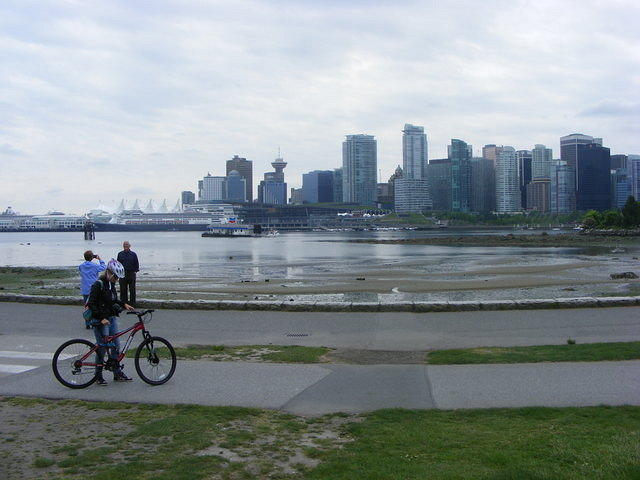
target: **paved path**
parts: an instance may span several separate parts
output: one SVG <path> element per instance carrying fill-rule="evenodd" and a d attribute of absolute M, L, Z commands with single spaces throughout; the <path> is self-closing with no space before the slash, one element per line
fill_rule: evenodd
<path fill-rule="evenodd" d="M 640 405 L 640 361 L 582 363 L 457 366 L 385 365 L 362 366 L 346 365 L 303 365 L 190 361 L 180 361 L 175 375 L 166 385 L 154 387 L 145 384 L 136 376 L 130 361 L 125 370 L 135 378 L 131 383 L 112 383 L 106 387 L 91 386 L 83 390 L 71 390 L 56 382 L 48 365 L 0 379 L 0 395 L 20 395 L 55 398 L 161 403 L 178 403 L 223 406 L 229 405 L 275 409 L 303 415 L 314 415 L 335 412 L 361 412 L 384 408 L 439 409 L 543 406 Z"/>
<path fill-rule="evenodd" d="M 175 377 L 165 385 L 156 388 L 146 385 L 136 376 L 130 361 L 126 371 L 136 379 L 130 384 L 112 384 L 105 388 L 94 386 L 78 391 L 65 388 L 54 380 L 49 360 L 59 344 L 71 337 L 92 338 L 91 332 L 83 329 L 79 307 L 2 303 L 0 307 L 0 395 L 16 395 L 93 400 L 118 400 L 134 402 L 184 403 L 258 407 L 311 415 L 332 412 L 358 412 L 390 407 L 419 408 L 474 408 L 535 406 L 640 405 L 640 361 L 583 363 L 446 366 L 400 365 L 297 365 L 192 361 L 179 362 Z M 589 341 L 627 341 L 640 339 L 640 307 L 596 309 L 442 313 L 346 313 L 342 314 L 209 311 L 158 311 L 151 325 L 152 333 L 168 337 L 173 343 L 245 344 L 295 344 L 367 349 L 424 350 L 432 348 L 563 343 L 570 337 L 582 343 Z M 307 337 L 290 337 L 287 333 L 307 333 Z"/>
<path fill-rule="evenodd" d="M 376 350 L 420 350 L 485 346 L 507 346 L 553 344 L 565 343 L 568 338 L 574 338 L 580 343 L 640 340 L 640 307 L 617 307 L 611 308 L 476 312 L 410 313 L 307 313 L 285 312 L 161 310 L 155 313 L 150 328 L 154 334 L 166 337 L 176 344 L 192 343 L 238 345 L 257 344 L 293 344 Z M 11 303 L 0 303 L 0 340 L 3 335 L 34 335 L 67 339 L 84 335 L 81 307 Z M 121 326 L 131 325 L 130 317 L 123 316 Z M 303 334 L 307 336 L 289 336 Z"/>

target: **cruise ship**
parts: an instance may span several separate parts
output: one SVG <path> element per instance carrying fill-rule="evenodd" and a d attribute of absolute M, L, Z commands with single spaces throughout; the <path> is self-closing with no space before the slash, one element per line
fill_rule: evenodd
<path fill-rule="evenodd" d="M 228 204 L 200 206 L 180 212 L 146 213 L 138 209 L 126 210 L 112 215 L 107 222 L 103 217 L 88 215 L 93 223 L 96 232 L 103 231 L 205 231 L 210 225 L 225 223 L 226 219 L 234 216 L 233 206 Z"/>
<path fill-rule="evenodd" d="M 228 218 L 236 217 L 232 205 L 227 204 L 216 204 L 214 205 L 193 205 L 181 212 L 160 212 L 148 213 L 138 209 L 123 210 L 117 213 L 112 213 L 100 208 L 91 211 L 84 215 L 67 215 L 61 212 L 50 212 L 45 215 L 20 215 L 14 212 L 10 207 L 0 214 L 0 232 L 41 232 L 82 231 L 91 226 L 96 232 L 127 231 L 206 231 L 208 226 L 226 223 Z"/>
<path fill-rule="evenodd" d="M 11 207 L 9 207 L 0 214 L 0 231 L 9 232 L 21 232 L 25 231 L 34 232 L 65 231 L 82 231 L 88 220 L 86 216 L 67 215 L 61 212 L 51 211 L 44 215 L 20 215 L 13 211 Z"/>

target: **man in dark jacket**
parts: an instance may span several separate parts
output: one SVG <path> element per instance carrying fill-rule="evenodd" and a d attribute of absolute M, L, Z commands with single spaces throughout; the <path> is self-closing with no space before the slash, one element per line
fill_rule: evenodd
<path fill-rule="evenodd" d="M 117 261 L 121 263 L 125 270 L 125 277 L 119 279 L 120 291 L 120 298 L 122 302 L 135 306 L 136 298 L 136 274 L 139 270 L 139 264 L 137 254 L 130 249 L 130 243 L 127 241 L 123 241 L 123 250 L 117 254 Z"/>

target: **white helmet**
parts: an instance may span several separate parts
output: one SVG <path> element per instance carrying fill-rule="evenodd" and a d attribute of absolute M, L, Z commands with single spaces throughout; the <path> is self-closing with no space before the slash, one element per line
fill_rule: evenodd
<path fill-rule="evenodd" d="M 119 278 L 124 278 L 125 274 L 125 272 L 124 268 L 122 264 L 116 260 L 112 258 L 108 263 L 106 268 Z"/>

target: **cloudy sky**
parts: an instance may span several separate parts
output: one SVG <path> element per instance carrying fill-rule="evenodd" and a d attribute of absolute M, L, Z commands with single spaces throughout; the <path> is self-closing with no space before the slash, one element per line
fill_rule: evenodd
<path fill-rule="evenodd" d="M 167 201 L 171 208 L 182 190 L 195 191 L 197 180 L 207 174 L 224 175 L 225 161 L 235 154 L 254 160 L 254 178 L 261 178 L 280 148 L 288 166 L 285 172 L 290 186 L 300 186 L 303 171 L 341 167 L 341 144 L 346 134 L 367 133 L 378 139 L 378 165 L 385 180 L 401 160 L 401 130 L 406 122 L 426 127 L 430 158 L 444 158 L 450 138 L 460 138 L 472 144 L 476 153 L 486 143 L 511 145 L 520 150 L 543 142 L 559 157 L 559 136 L 575 132 L 601 136 L 614 153 L 640 153 L 640 3 L 636 0 L 525 1 L 515 0 L 406 1 L 330 0 L 319 1 L 109 0 L 90 1 L 4 0 L 0 4 L 0 208 L 10 206 L 23 213 L 42 213 L 53 208 L 74 214 L 122 199 Z"/>

